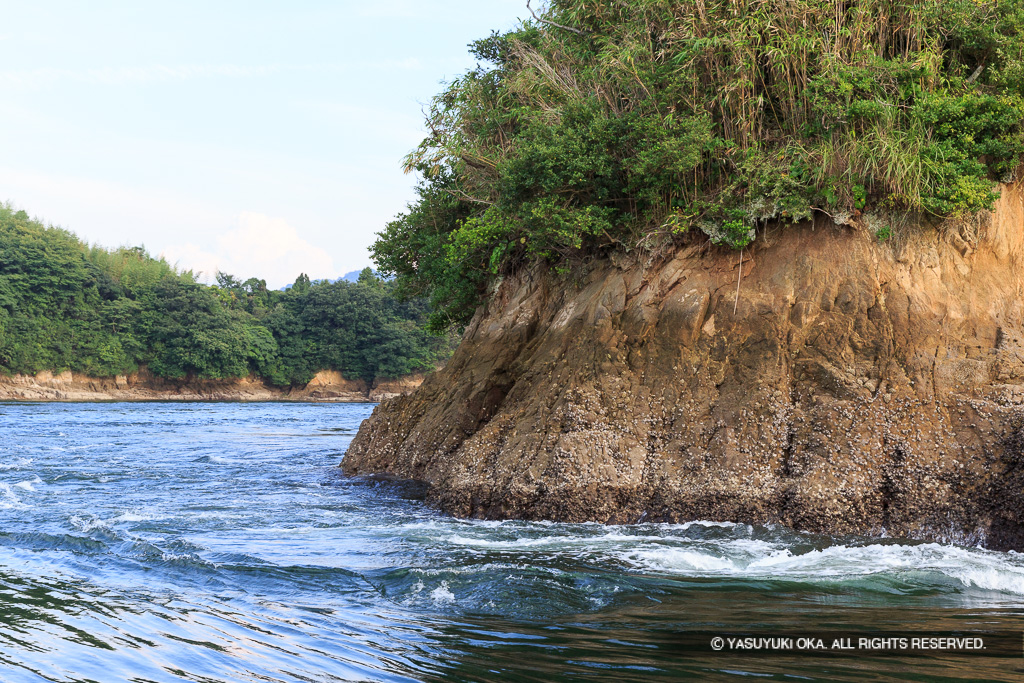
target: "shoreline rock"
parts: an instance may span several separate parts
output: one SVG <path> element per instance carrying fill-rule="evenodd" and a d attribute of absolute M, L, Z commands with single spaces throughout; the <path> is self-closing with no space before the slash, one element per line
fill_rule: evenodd
<path fill-rule="evenodd" d="M 574 287 L 540 267 L 504 280 L 473 320 L 452 360 L 414 392 L 383 402 L 361 428 L 341 465 L 348 475 L 383 473 L 429 483 L 428 499 L 454 516 L 611 522 L 708 520 L 783 524 L 802 531 L 898 536 L 1024 550 L 1024 197 L 1020 186 L 1007 186 L 994 213 L 969 221 L 908 228 L 898 240 L 882 244 L 864 225 L 840 226 L 823 221 L 769 231 L 744 255 L 690 244 L 658 257 L 614 255 L 596 263 Z"/>
<path fill-rule="evenodd" d="M 108 378 L 95 378 L 68 371 L 57 374 L 43 372 L 36 375 L 0 376 L 0 401 L 289 401 L 312 402 L 376 402 L 401 395 L 419 386 L 423 380 L 422 374 L 393 380 L 379 380 L 372 386 L 361 380 L 347 380 L 337 371 L 321 371 L 304 387 L 281 388 L 267 385 L 259 378 L 253 377 L 220 380 L 198 379 L 194 378 L 174 380 L 157 377 L 143 369 L 131 375 Z"/>

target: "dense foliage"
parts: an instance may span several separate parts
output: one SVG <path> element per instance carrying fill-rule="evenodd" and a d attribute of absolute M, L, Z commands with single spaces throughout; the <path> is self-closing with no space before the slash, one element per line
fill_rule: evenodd
<path fill-rule="evenodd" d="M 635 247 L 703 233 L 714 243 L 739 248 L 752 242 L 760 226 L 803 220 L 820 211 L 842 224 L 860 217 L 884 236 L 886 213 L 913 212 L 942 218 L 989 209 L 997 197 L 997 181 L 1012 178 L 1024 147 L 1024 0 L 552 0 L 541 20 L 472 44 L 472 52 L 484 63 L 450 84 L 434 101 L 426 120 L 432 134 L 408 157 L 407 168 L 423 175 L 418 201 L 382 231 L 373 251 L 382 271 L 396 275 L 402 292 L 433 297 L 435 328 L 465 322 L 494 279 L 518 265 L 541 257 L 559 266 L 602 249 Z"/>
<path fill-rule="evenodd" d="M 451 341 L 424 332 L 427 306 L 423 299 L 401 302 L 392 295 L 393 284 L 377 278 L 368 268 L 356 282 L 311 282 L 304 274 L 286 291 L 270 291 L 261 279 L 242 281 L 221 273 L 216 286 L 199 285 L 191 272 L 178 272 L 163 260 L 150 257 L 142 248 L 105 249 L 86 246 L 71 233 L 30 220 L 26 213 L 0 204 L 0 372 L 19 373 L 71 370 L 101 377 L 132 373 L 144 364 L 159 377 L 231 378 L 255 374 L 277 385 L 306 384 L 318 370 L 335 369 L 348 378 L 372 381 L 431 369 L 451 351 Z"/>

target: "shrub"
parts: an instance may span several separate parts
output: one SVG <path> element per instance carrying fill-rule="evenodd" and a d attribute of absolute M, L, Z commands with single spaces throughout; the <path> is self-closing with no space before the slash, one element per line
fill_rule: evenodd
<path fill-rule="evenodd" d="M 853 3 L 830 0 L 600 0 L 553 0 L 540 20 L 474 43 L 470 48 L 482 64 L 451 83 L 433 102 L 426 119 L 431 135 L 406 159 L 406 169 L 422 174 L 418 201 L 381 232 L 373 250 L 381 271 L 396 276 L 400 292 L 432 295 L 434 329 L 465 323 L 497 278 L 536 258 L 560 266 L 610 248 L 632 249 L 653 239 L 683 239 L 702 230 L 714 243 L 738 248 L 749 244 L 762 224 L 800 221 L 818 212 L 847 217 L 872 208 L 948 217 L 989 209 L 997 197 L 997 180 L 1012 178 L 1024 148 L 1021 125 L 1024 108 L 1024 0 L 865 0 Z"/>

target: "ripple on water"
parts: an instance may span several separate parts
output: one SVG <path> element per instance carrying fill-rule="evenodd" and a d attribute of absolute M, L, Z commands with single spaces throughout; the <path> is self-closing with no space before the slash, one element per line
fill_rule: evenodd
<path fill-rule="evenodd" d="M 12 486 L 5 482 L 0 482 L 0 509 L 5 510 L 26 510 L 31 508 L 32 506 L 23 502 Z"/>
<path fill-rule="evenodd" d="M 883 542 L 792 533 L 784 528 L 713 522 L 627 526 L 454 520 L 438 514 L 423 502 L 424 487 L 402 482 L 345 479 L 336 470 L 341 455 L 372 406 L 269 404 L 14 404 L 0 428 L 3 457 L 0 468 L 0 680 L 184 681 L 471 680 L 671 680 L 739 677 L 712 660 L 681 657 L 674 633 L 697 626 L 790 628 L 796 625 L 938 628 L 986 624 L 1024 629 L 1024 562 L 1018 554 L 889 539 Z M 847 666 L 797 665 L 795 672 L 809 680 L 886 679 L 886 663 L 881 661 Z M 1014 680 L 984 662 L 967 671 L 936 660 L 932 677 Z M 742 675 L 795 673 L 763 661 L 742 666 Z"/>

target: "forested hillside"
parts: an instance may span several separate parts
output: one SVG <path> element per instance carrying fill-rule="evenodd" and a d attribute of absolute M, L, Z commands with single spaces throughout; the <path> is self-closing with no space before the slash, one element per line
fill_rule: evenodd
<path fill-rule="evenodd" d="M 1024 147 L 1024 3 L 1020 0 L 706 0 L 551 0 L 538 20 L 476 42 L 471 48 L 481 65 L 452 82 L 434 101 L 426 119 L 430 135 L 407 159 L 408 169 L 423 174 L 419 201 L 385 229 L 374 249 L 381 271 L 396 275 L 403 291 L 432 296 L 435 326 L 465 323 L 497 279 L 541 258 L 561 269 L 610 250 L 654 249 L 675 241 L 698 240 L 741 250 L 760 234 L 818 215 L 839 224 L 858 222 L 885 241 L 903 221 L 913 224 L 990 209 L 998 195 L 997 181 L 1014 179 Z"/>
<path fill-rule="evenodd" d="M 11 374 L 69 370 L 99 377 L 129 374 L 144 366 L 161 378 L 231 378 L 254 374 L 277 386 L 306 384 L 318 370 L 338 370 L 347 378 L 374 381 L 432 369 L 451 352 L 451 340 L 427 334 L 422 327 L 429 309 L 423 299 L 401 302 L 392 295 L 394 285 L 365 270 L 357 282 L 312 282 L 303 274 L 286 292 L 269 290 L 264 281 L 255 278 L 242 282 L 228 274 L 218 274 L 216 286 L 200 285 L 191 271 L 181 271 L 135 247 L 109 250 L 85 244 L 67 230 L 47 226 L 8 206 L 0 205 L 0 372 Z"/>

